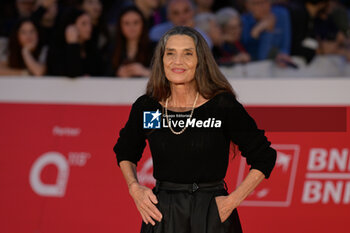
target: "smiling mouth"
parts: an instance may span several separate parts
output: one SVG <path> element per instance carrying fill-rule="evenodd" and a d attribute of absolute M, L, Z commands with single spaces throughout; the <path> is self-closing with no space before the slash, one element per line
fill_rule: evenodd
<path fill-rule="evenodd" d="M 187 70 L 180 68 L 175 68 L 171 69 L 172 71 L 173 72 L 179 74 L 183 73 Z"/>

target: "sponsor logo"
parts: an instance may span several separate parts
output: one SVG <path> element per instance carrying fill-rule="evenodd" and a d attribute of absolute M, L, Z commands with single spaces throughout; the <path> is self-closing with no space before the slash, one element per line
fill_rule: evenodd
<path fill-rule="evenodd" d="M 336 204 L 350 204 L 350 158 L 349 149 L 345 148 L 332 148 L 328 149 L 322 148 L 311 148 L 309 151 L 309 156 L 307 166 L 307 171 L 305 175 L 305 179 L 301 201 L 306 204 L 317 204 L 315 203 L 327 204 L 332 202 Z"/>
<path fill-rule="evenodd" d="M 277 157 L 275 166 L 268 180 L 263 180 L 259 185 L 241 204 L 245 206 L 262 206 L 281 207 L 285 207 L 290 206 L 292 199 L 297 169 L 300 150 L 300 146 L 291 144 L 276 144 L 270 146 L 277 150 Z M 237 181 L 238 186 L 243 180 L 245 175 L 249 172 L 249 168 L 246 164 L 246 160 L 242 155 L 241 158 Z"/>
<path fill-rule="evenodd" d="M 30 170 L 29 178 L 29 182 L 31 187 L 34 192 L 40 196 L 55 197 L 63 197 L 65 194 L 69 176 L 70 172 L 70 165 L 77 166 L 81 167 L 85 165 L 87 161 L 91 156 L 88 152 L 70 152 L 68 155 L 68 159 L 60 153 L 55 151 L 51 151 L 43 154 L 34 162 Z M 49 165 L 53 165 L 57 168 L 57 172 L 56 183 L 52 184 L 47 184 L 42 181 L 41 177 L 43 169 Z"/>

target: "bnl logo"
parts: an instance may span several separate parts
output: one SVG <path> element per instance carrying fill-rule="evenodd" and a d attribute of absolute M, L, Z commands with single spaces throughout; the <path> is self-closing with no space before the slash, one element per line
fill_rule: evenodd
<path fill-rule="evenodd" d="M 158 109 L 157 111 L 144 111 L 143 114 L 143 128 L 148 129 L 155 129 L 160 128 L 160 116 L 161 114 Z"/>

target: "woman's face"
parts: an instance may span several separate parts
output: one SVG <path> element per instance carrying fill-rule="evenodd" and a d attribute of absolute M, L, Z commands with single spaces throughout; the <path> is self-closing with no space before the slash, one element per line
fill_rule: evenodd
<path fill-rule="evenodd" d="M 143 24 L 141 16 L 138 13 L 131 11 L 122 16 L 121 21 L 121 29 L 122 33 L 126 39 L 131 40 L 139 39 L 141 37 Z"/>
<path fill-rule="evenodd" d="M 89 40 L 91 37 L 92 29 L 92 25 L 90 16 L 88 14 L 84 14 L 80 16 L 77 19 L 75 24 L 78 31 L 79 36 L 79 40 L 83 42 Z"/>
<path fill-rule="evenodd" d="M 99 17 L 101 16 L 102 10 L 102 5 L 100 1 L 101 0 L 84 0 L 82 6 L 83 10 L 89 14 L 93 22 L 94 21 L 98 21 Z"/>
<path fill-rule="evenodd" d="M 193 40 L 190 36 L 184 35 L 174 35 L 169 37 L 167 41 L 165 46 L 165 50 L 163 58 L 164 69 L 166 77 L 171 83 L 176 84 L 181 84 L 190 82 L 195 81 L 194 77 L 198 61 L 195 44 Z"/>
<path fill-rule="evenodd" d="M 24 22 L 20 27 L 18 33 L 18 40 L 21 46 L 24 47 L 34 48 L 37 46 L 38 42 L 38 33 L 33 23 L 29 22 Z"/>
<path fill-rule="evenodd" d="M 239 17 L 232 17 L 225 26 L 224 28 L 225 38 L 231 42 L 235 42 L 240 40 L 241 34 L 241 23 Z"/>

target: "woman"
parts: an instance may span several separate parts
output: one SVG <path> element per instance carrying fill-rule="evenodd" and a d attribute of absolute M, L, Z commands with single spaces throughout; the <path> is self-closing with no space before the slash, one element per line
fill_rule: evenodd
<path fill-rule="evenodd" d="M 252 59 L 240 41 L 241 37 L 242 27 L 239 13 L 234 9 L 230 7 L 227 7 L 220 10 L 216 13 L 216 17 L 219 24 L 223 32 L 223 38 L 224 42 L 220 49 L 217 49 L 214 54 L 214 58 L 215 56 L 219 65 L 232 65 L 236 63 L 247 63 Z"/>
<path fill-rule="evenodd" d="M 99 76 L 103 74 L 104 66 L 95 46 L 90 41 L 92 29 L 91 17 L 84 11 L 72 8 L 66 11 L 63 16 L 57 31 L 56 39 L 49 49 L 47 65 L 49 75 L 74 77 L 79 76 Z"/>
<path fill-rule="evenodd" d="M 102 55 L 103 59 L 107 61 L 111 58 L 110 45 L 111 40 L 106 21 L 102 13 L 103 13 L 103 5 L 100 0 L 79 0 L 80 4 L 78 5 L 82 8 L 81 9 L 88 13 L 91 19 L 93 27 L 92 30 L 91 41 L 97 48 L 100 54 Z"/>
<path fill-rule="evenodd" d="M 53 40 L 55 35 L 54 34 L 57 29 L 58 20 L 62 14 L 62 10 L 57 1 L 49 0 L 41 0 L 43 1 L 38 1 L 36 2 L 37 6 L 37 9 L 32 13 L 31 18 L 39 27 L 41 34 L 41 39 L 43 43 L 43 44 L 47 45 Z"/>
<path fill-rule="evenodd" d="M 20 20 L 16 25 L 10 37 L 9 41 L 8 52 L 9 52 L 7 61 L 0 64 L 0 75 L 28 75 L 41 76 L 45 74 L 46 69 L 45 62 L 46 52 L 47 50 L 40 42 L 38 30 L 33 21 L 28 18 Z"/>
<path fill-rule="evenodd" d="M 212 49 L 213 54 L 215 59 L 215 51 L 219 50 L 223 43 L 223 38 L 222 31 L 218 23 L 214 14 L 212 13 L 200 13 L 195 16 L 195 21 L 196 29 L 198 29 L 205 33 L 210 39 L 213 46 Z"/>
<path fill-rule="evenodd" d="M 153 51 L 153 47 L 148 38 L 148 33 L 144 18 L 141 11 L 136 6 L 128 6 L 120 12 L 116 33 L 116 46 L 113 58 L 113 67 L 115 71 L 115 76 L 120 77 L 142 77 L 149 76 L 150 72 L 149 67 Z"/>
<path fill-rule="evenodd" d="M 131 112 L 125 127 L 120 130 L 118 140 L 114 147 L 118 162 L 133 198 L 143 220 L 141 233 L 171 233 L 186 232 L 215 233 L 242 232 L 237 207 L 262 180 L 269 177 L 276 161 L 276 152 L 270 145 L 262 130 L 258 129 L 256 124 L 237 100 L 229 83 L 219 70 L 203 37 L 195 30 L 188 27 L 178 26 L 165 33 L 159 42 L 154 55 L 152 70 L 145 94 L 139 97 L 132 106 Z M 237 145 L 251 167 L 248 175 L 235 191 L 228 193 L 224 181 L 229 159 L 229 149 L 231 141 Z M 148 139 L 153 161 L 153 174 L 157 182 L 152 190 L 138 183 L 136 172 L 136 166 L 142 155 L 146 139 Z M 152 110 L 151 117 L 145 117 L 146 123 L 142 123 L 143 115 Z M 161 114 L 159 109 L 165 109 L 165 114 Z M 156 124 L 157 117 L 162 124 Z M 187 124 L 180 123 L 183 119 Z"/>

